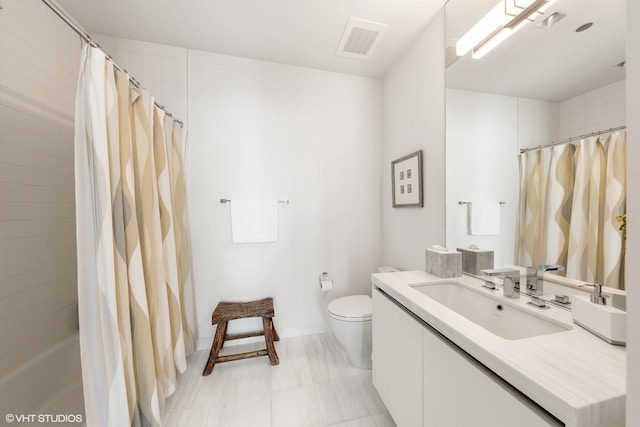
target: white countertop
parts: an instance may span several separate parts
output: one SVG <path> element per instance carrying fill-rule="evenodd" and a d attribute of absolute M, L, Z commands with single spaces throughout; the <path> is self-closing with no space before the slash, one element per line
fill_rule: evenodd
<path fill-rule="evenodd" d="M 624 426 L 626 387 L 626 347 L 610 345 L 572 322 L 571 312 L 555 307 L 542 310 L 526 303 L 531 299 L 524 295 L 517 299 L 503 298 L 501 289 L 494 291 L 482 287 L 482 281 L 466 275 L 450 279 L 442 279 L 422 271 L 398 272 L 372 274 L 372 283 L 382 290 L 505 380 L 570 427 L 603 427 Z M 444 280 L 461 282 L 503 300 L 505 304 L 516 305 L 539 316 L 550 318 L 571 328 L 569 331 L 516 340 L 509 340 L 497 336 L 414 289 L 410 285 Z"/>

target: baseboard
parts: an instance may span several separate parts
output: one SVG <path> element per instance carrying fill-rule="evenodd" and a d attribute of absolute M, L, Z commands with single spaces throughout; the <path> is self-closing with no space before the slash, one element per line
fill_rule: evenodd
<path fill-rule="evenodd" d="M 314 326 L 302 327 L 277 328 L 278 335 L 281 339 L 286 338 L 325 333 L 329 331 L 328 325 L 312 325 Z M 213 339 L 213 335 L 209 337 L 197 338 L 197 350 L 210 350 Z M 234 340 L 232 345 L 238 345 L 257 342 L 264 342 L 264 338 L 261 336 L 256 337 L 251 337 Z"/>

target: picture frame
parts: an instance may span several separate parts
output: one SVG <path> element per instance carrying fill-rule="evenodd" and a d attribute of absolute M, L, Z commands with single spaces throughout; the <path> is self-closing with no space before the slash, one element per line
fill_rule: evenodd
<path fill-rule="evenodd" d="M 422 150 L 418 150 L 391 162 L 392 186 L 392 207 L 424 207 L 422 183 L 422 165 L 423 161 Z"/>

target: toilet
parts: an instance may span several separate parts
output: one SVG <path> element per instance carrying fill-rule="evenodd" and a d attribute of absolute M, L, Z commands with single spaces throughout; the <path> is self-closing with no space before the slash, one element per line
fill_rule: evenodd
<path fill-rule="evenodd" d="M 358 368 L 370 370 L 372 366 L 371 354 L 372 348 L 372 299 L 367 295 L 353 295 L 335 299 L 327 305 L 327 312 L 331 329 L 335 337 L 342 347 L 351 365 Z M 379 272 L 387 272 L 398 271 L 390 267 L 380 267 Z"/>
<path fill-rule="evenodd" d="M 372 341 L 372 299 L 367 295 L 355 295 L 339 298 L 328 304 L 327 310 L 331 329 L 335 337 L 344 350 L 351 365 L 358 368 L 370 370 L 372 365 L 371 357 Z"/>

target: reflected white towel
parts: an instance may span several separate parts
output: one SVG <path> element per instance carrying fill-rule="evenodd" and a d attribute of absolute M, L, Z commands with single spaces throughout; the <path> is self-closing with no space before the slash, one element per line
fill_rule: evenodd
<path fill-rule="evenodd" d="M 484 202 L 478 203 L 474 202 L 471 203 L 469 215 L 470 217 L 469 226 L 471 235 L 497 235 L 500 231 L 500 202 Z"/>
<path fill-rule="evenodd" d="M 272 242 L 277 241 L 278 237 L 278 203 L 276 200 L 272 201 L 254 200 L 238 200 L 234 199 L 231 203 L 231 211 L 232 239 L 233 243 L 249 243 Z"/>

